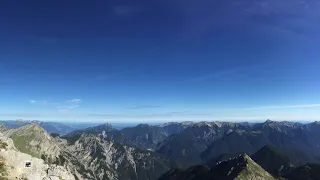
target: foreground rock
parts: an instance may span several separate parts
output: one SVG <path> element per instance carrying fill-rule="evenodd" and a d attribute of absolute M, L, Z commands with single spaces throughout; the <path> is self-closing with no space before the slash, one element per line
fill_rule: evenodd
<path fill-rule="evenodd" d="M 61 164 L 60 161 L 60 154 L 61 150 L 59 146 L 57 146 L 57 144 L 54 138 L 49 135 L 43 128 L 36 124 L 29 124 L 25 126 L 24 126 L 14 129 L 9 129 L 2 131 L 3 135 L 7 137 L 12 139 L 16 148 L 21 152 L 28 154 L 34 157 L 40 158 L 44 160 L 49 163 Z"/>
<path fill-rule="evenodd" d="M 0 176 L 5 179 L 5 178 L 10 180 L 13 179 L 41 180 L 75 180 L 74 176 L 62 166 L 60 166 L 53 164 L 47 164 L 41 159 L 36 158 L 24 153 L 18 151 L 15 147 L 13 143 L 12 139 L 5 137 L 0 133 L 0 145 L 1 143 L 0 150 L 1 148 L 0 155 Z M 26 168 L 26 162 L 30 162 L 31 166 Z"/>

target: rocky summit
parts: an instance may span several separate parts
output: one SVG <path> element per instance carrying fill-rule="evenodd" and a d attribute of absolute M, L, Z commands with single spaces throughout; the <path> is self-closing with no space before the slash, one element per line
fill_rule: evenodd
<path fill-rule="evenodd" d="M 274 180 L 275 178 L 256 163 L 246 154 L 242 154 L 236 157 L 232 158 L 225 161 L 219 162 L 211 168 L 207 168 L 206 166 L 201 165 L 191 167 L 185 170 L 178 170 L 170 171 L 163 175 L 159 180 L 182 180 L 186 179 L 191 180 L 199 180 L 197 179 L 206 180 L 216 179 L 219 180 Z"/>
<path fill-rule="evenodd" d="M 24 153 L 32 155 L 34 157 L 41 158 L 47 162 L 51 163 L 52 162 L 60 162 L 59 155 L 60 157 L 61 148 L 57 145 L 56 140 L 47 133 L 43 128 L 36 124 L 32 123 L 15 129 L 9 129 L 2 131 L 3 135 L 12 139 L 16 148 L 20 151 Z"/>
<path fill-rule="evenodd" d="M 0 179 L 4 179 L 11 180 L 16 179 L 39 180 L 75 180 L 75 177 L 65 167 L 54 164 L 47 164 L 44 160 L 37 158 L 25 153 L 20 152 L 14 145 L 14 141 L 10 138 L 3 136 L 1 132 L 0 137 Z M 26 163 L 30 163 L 30 167 L 26 167 Z"/>

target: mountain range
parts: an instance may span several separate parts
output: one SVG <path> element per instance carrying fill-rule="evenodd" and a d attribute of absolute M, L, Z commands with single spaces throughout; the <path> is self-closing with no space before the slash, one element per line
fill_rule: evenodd
<path fill-rule="evenodd" d="M 107 123 L 92 127 L 75 130 L 66 134 L 51 134 L 47 132 L 41 122 L 27 123 L 23 126 L 12 128 L 0 126 L 1 135 L 13 144 L 15 152 L 30 155 L 36 163 L 41 161 L 48 166 L 55 166 L 63 168 L 76 179 L 113 179 L 152 180 L 158 179 L 162 180 L 203 179 L 260 179 L 317 179 L 320 160 L 320 122 L 314 122 L 306 124 L 289 122 L 268 121 L 254 124 L 244 123 L 218 122 L 175 122 L 156 125 L 142 124 L 132 127 L 127 127 L 119 130 Z"/>
<path fill-rule="evenodd" d="M 36 124 L 43 128 L 49 133 L 67 134 L 79 128 L 75 127 L 72 127 L 72 126 L 57 122 L 45 122 L 34 120 L 11 120 L 9 121 L 0 121 L 0 124 L 7 128 L 11 129 L 13 128 L 17 128 L 30 124 Z"/>

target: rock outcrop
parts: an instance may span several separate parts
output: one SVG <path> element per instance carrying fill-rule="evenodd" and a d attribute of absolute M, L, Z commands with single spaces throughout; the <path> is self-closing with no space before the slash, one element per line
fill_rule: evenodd
<path fill-rule="evenodd" d="M 75 180 L 74 176 L 64 167 L 53 164 L 46 164 L 43 160 L 21 152 L 17 150 L 17 149 L 14 145 L 14 141 L 10 138 L 4 136 L 0 133 L 0 145 L 1 143 L 0 158 L 1 174 L 0 176 L 9 180 L 17 179 L 38 180 Z M 30 162 L 30 167 L 27 167 L 25 163 Z"/>
<path fill-rule="evenodd" d="M 12 139 L 16 148 L 20 151 L 27 154 L 31 155 L 34 157 L 40 158 L 44 160 L 49 163 L 58 162 L 57 165 L 60 161 L 59 157 L 61 149 L 60 148 L 57 144 L 55 139 L 48 134 L 43 128 L 36 124 L 29 124 L 25 126 L 24 126 L 14 129 L 8 129 L 2 132 L 4 136 L 8 137 Z"/>
<path fill-rule="evenodd" d="M 122 145 L 118 143 L 103 139 L 104 138 L 91 134 L 83 133 L 78 139 L 71 144 L 65 145 L 65 151 L 68 155 L 65 156 L 68 162 L 71 162 L 70 167 L 81 173 L 84 179 L 94 179 L 101 180 L 105 179 L 124 180 L 142 180 L 157 179 L 162 174 L 172 168 L 177 167 L 177 165 L 171 160 L 156 153 Z"/>

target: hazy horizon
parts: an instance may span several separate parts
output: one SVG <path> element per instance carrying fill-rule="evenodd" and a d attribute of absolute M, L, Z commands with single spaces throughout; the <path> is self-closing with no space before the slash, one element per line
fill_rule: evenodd
<path fill-rule="evenodd" d="M 286 122 L 284 121 L 291 122 L 306 123 L 310 123 L 315 122 L 320 120 L 311 121 L 313 120 L 297 120 L 293 121 L 289 120 L 274 120 L 270 119 L 262 120 L 242 121 L 229 121 L 231 120 L 220 121 L 216 120 L 204 121 L 195 120 L 191 121 L 182 121 L 184 120 L 178 121 L 157 121 L 153 122 L 143 121 L 123 121 L 119 122 L 111 121 L 75 121 L 51 120 L 47 121 L 43 120 L 32 120 L 26 119 L 6 120 L 0 119 L 0 121 L 17 121 L 21 120 L 26 121 L 36 121 L 52 123 L 60 123 L 68 125 L 69 124 L 91 124 L 98 125 L 107 123 L 110 124 L 120 124 L 118 125 L 127 124 L 131 125 L 146 124 L 155 125 L 168 123 L 172 123 L 191 122 L 196 122 L 194 123 L 203 122 L 223 122 L 242 123 L 263 123 L 267 121 L 268 120 L 279 122 Z"/>

